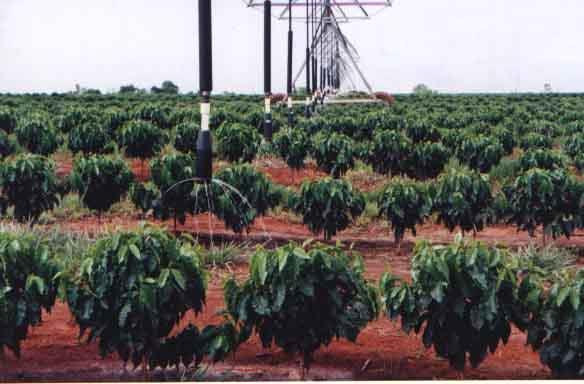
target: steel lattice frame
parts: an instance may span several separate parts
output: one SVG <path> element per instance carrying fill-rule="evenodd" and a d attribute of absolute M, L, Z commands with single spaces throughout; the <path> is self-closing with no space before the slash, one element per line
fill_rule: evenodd
<path fill-rule="evenodd" d="M 312 71 L 312 91 L 330 89 L 341 89 L 341 83 L 355 85 L 352 75 L 355 71 L 369 92 L 374 92 L 358 65 L 359 57 L 358 52 L 341 31 L 340 24 L 358 20 L 368 20 L 373 16 L 386 8 L 392 6 L 393 0 L 271 0 L 272 15 L 279 20 L 300 21 L 312 26 L 312 33 L 310 45 L 310 57 L 305 60 L 293 80 L 293 88 L 309 65 L 309 72 Z M 265 6 L 265 0 L 244 0 L 248 7 L 257 8 Z"/>
<path fill-rule="evenodd" d="M 335 17 L 339 23 L 349 22 L 355 20 L 367 20 L 380 11 L 392 5 L 393 0 L 330 0 L 330 5 Z M 289 16 L 290 8 L 288 0 L 272 0 L 271 4 L 279 20 L 287 20 Z M 316 6 L 317 8 L 326 6 L 329 2 L 325 0 L 292 0 L 292 8 L 302 8 L 308 6 Z M 255 7 L 253 8 L 263 7 L 264 0 L 244 0 L 248 7 Z M 292 20 L 306 20 L 306 16 L 302 14 L 292 16 Z M 312 18 L 320 18 L 319 14 L 309 16 Z"/>

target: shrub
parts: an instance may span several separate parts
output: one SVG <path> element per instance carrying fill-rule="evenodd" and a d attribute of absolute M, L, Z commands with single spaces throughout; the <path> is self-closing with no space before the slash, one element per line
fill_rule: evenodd
<path fill-rule="evenodd" d="M 372 144 L 371 155 L 366 161 L 373 167 L 376 172 L 383 174 L 387 174 L 398 175 L 404 173 L 406 168 L 405 164 L 410 154 L 412 144 L 410 140 L 401 133 L 393 130 L 382 130 L 375 133 Z"/>
<path fill-rule="evenodd" d="M 319 168 L 337 178 L 341 176 L 354 166 L 354 162 L 353 141 L 348 137 L 342 134 L 336 133 L 319 132 L 313 139 L 312 152 L 312 156 L 316 161 Z"/>
<path fill-rule="evenodd" d="M 408 137 L 415 143 L 427 141 L 435 142 L 440 140 L 441 136 L 439 132 L 432 124 L 429 120 L 425 119 L 413 119 L 406 122 L 405 128 L 405 132 Z"/>
<path fill-rule="evenodd" d="M 553 143 L 551 138 L 537 133 L 529 133 L 520 139 L 520 147 L 524 150 L 530 149 L 530 148 L 551 149 Z"/>
<path fill-rule="evenodd" d="M 465 169 L 452 169 L 440 176 L 437 182 L 436 189 L 433 200 L 433 210 L 438 213 L 438 222 L 442 223 L 452 232 L 456 227 L 460 227 L 463 233 L 470 231 L 474 233 L 483 229 L 491 214 L 490 207 L 492 200 L 491 188 L 487 176 Z"/>
<path fill-rule="evenodd" d="M 198 124 L 194 123 L 190 123 L 181 123 L 176 126 L 176 130 L 174 143 L 174 147 L 179 151 L 186 153 L 196 153 L 196 144 L 200 128 Z"/>
<path fill-rule="evenodd" d="M 542 120 L 535 120 L 529 122 L 528 127 L 528 132 L 533 132 L 549 137 L 555 137 L 559 136 L 563 133 L 563 129 L 556 123 L 550 121 Z"/>
<path fill-rule="evenodd" d="M 16 127 L 17 123 L 17 120 L 15 112 L 9 108 L 0 106 L 0 130 L 1 130 L 8 134 L 12 133 Z"/>
<path fill-rule="evenodd" d="M 456 157 L 470 168 L 478 171 L 482 173 L 488 173 L 493 167 L 497 165 L 505 153 L 503 146 L 496 139 L 486 136 L 479 135 L 475 137 L 468 137 L 462 141 L 456 151 Z"/>
<path fill-rule="evenodd" d="M 59 137 L 49 121 L 40 115 L 30 115 L 19 122 L 15 131 L 18 143 L 32 153 L 43 155 L 48 155 L 55 152 L 60 143 Z"/>
<path fill-rule="evenodd" d="M 159 105 L 151 103 L 146 103 L 137 105 L 131 113 L 131 119 L 138 120 L 148 122 L 156 126 L 162 130 L 170 128 L 169 119 L 165 110 Z"/>
<path fill-rule="evenodd" d="M 0 131 L 0 156 L 3 158 L 11 155 L 11 154 L 15 153 L 16 149 L 16 143 L 5 131 L 1 130 Z"/>
<path fill-rule="evenodd" d="M 242 341 L 249 338 L 254 330 L 259 335 L 262 345 L 267 348 L 274 344 L 290 354 L 299 353 L 303 359 L 303 368 L 309 368 L 314 352 L 323 346 L 329 345 L 333 338 L 343 338 L 355 342 L 361 330 L 371 321 L 377 317 L 378 309 L 375 289 L 367 284 L 363 276 L 363 265 L 360 258 L 353 260 L 340 248 L 317 245 L 309 250 L 291 244 L 274 250 L 258 249 L 252 257 L 250 267 L 250 277 L 240 286 L 232 279 L 225 283 L 225 300 L 229 314 L 240 325 Z"/>
<path fill-rule="evenodd" d="M 85 154 L 98 154 L 111 152 L 112 148 L 111 143 L 111 137 L 105 129 L 96 123 L 90 122 L 72 128 L 69 132 L 69 136 L 68 145 L 70 150 L 74 153 L 81 152 Z"/>
<path fill-rule="evenodd" d="M 114 159 L 102 156 L 92 156 L 78 159 L 75 161 L 72 172 L 70 176 L 72 189 L 78 192 L 83 203 L 88 209 L 97 211 L 100 220 L 102 213 L 108 211 L 114 203 L 119 202 L 126 194 L 133 179 L 133 175 L 126 164 L 122 159 Z"/>
<path fill-rule="evenodd" d="M 278 154 L 287 164 L 291 169 L 300 169 L 304 167 L 304 161 L 307 155 L 308 155 L 310 143 L 307 135 L 303 130 L 292 128 L 286 128 L 274 135 L 273 142 L 275 148 Z"/>
<path fill-rule="evenodd" d="M 568 138 L 564 146 L 564 150 L 567 155 L 574 159 L 583 154 L 584 152 L 584 132 L 580 133 L 577 133 Z"/>
<path fill-rule="evenodd" d="M 503 145 L 505 155 L 509 155 L 512 154 L 513 150 L 516 145 L 516 140 L 512 131 L 501 126 L 499 126 L 492 130 L 492 135 L 497 138 L 499 142 Z"/>
<path fill-rule="evenodd" d="M 55 302 L 57 290 L 53 280 L 58 271 L 58 267 L 50 258 L 48 249 L 45 243 L 32 234 L 18 234 L 3 232 L 0 235 L 0 353 L 6 348 L 10 349 L 16 356 L 20 357 L 20 343 L 26 338 L 30 326 L 40 325 L 43 309 L 49 313 Z"/>
<path fill-rule="evenodd" d="M 217 151 L 220 157 L 231 162 L 249 162 L 254 159 L 258 151 L 261 141 L 261 137 L 255 129 L 239 123 L 226 123 L 220 126 L 216 133 L 215 137 L 217 140 Z"/>
<path fill-rule="evenodd" d="M 183 225 L 186 220 L 186 214 L 194 212 L 193 199 L 190 197 L 194 187 L 195 167 L 195 161 L 189 154 L 176 153 L 172 153 L 153 160 L 150 165 L 151 169 L 152 181 L 156 186 L 160 192 L 160 200 L 155 206 L 154 214 L 158 217 L 165 219 L 169 217 L 174 217 L 174 228 L 176 231 L 176 224 L 177 220 Z"/>
<path fill-rule="evenodd" d="M 61 115 L 57 117 L 56 122 L 57 129 L 62 133 L 67 133 L 74 128 L 79 127 L 84 123 L 88 122 L 92 120 L 92 116 L 85 109 L 77 107 L 68 107 Z"/>
<path fill-rule="evenodd" d="M 522 154 L 519 159 L 519 167 L 524 171 L 534 168 L 546 169 L 547 170 L 564 169 L 567 163 L 565 157 L 561 155 L 561 153 L 551 150 L 541 149 L 529 149 Z"/>
<path fill-rule="evenodd" d="M 318 235 L 323 232 L 325 240 L 329 240 L 340 231 L 346 229 L 354 219 L 361 215 L 365 207 L 365 201 L 363 195 L 359 192 L 354 190 L 349 182 L 337 179 L 325 178 L 317 181 L 304 182 L 301 187 L 299 196 L 293 196 L 291 201 L 292 209 L 303 216 L 303 223 L 308 226 L 310 230 L 313 234 Z"/>
<path fill-rule="evenodd" d="M 98 339 L 99 353 L 104 357 L 115 351 L 124 362 L 131 360 L 135 366 L 148 362 L 154 363 L 163 361 L 160 355 L 167 337 L 187 312 L 191 310 L 196 314 L 202 311 L 205 300 L 206 276 L 192 247 L 171 237 L 160 229 L 146 226 L 135 232 L 121 232 L 99 239 L 87 252 L 80 269 L 75 275 L 65 277 L 66 285 L 66 300 L 73 315 L 80 328 L 80 339 L 89 330 L 88 343 Z M 174 355 L 180 355 L 180 351 L 175 350 Z"/>
<path fill-rule="evenodd" d="M 507 343 L 511 334 L 512 323 L 521 330 L 525 329 L 529 320 L 529 313 L 519 292 L 516 272 L 507 262 L 508 255 L 503 251 L 496 248 L 490 248 L 480 243 L 457 241 L 449 246 L 433 246 L 424 241 L 416 245 L 412 264 L 412 283 L 408 284 L 386 273 L 381 279 L 380 290 L 386 313 L 389 318 L 394 319 L 400 316 L 403 330 L 409 334 L 412 330 L 419 334 L 424 327 L 422 340 L 426 349 L 433 346 L 437 356 L 448 359 L 451 366 L 460 371 L 464 369 L 467 359 L 473 367 L 477 367 L 486 357 L 489 351 L 494 354 L 500 342 Z"/>
<path fill-rule="evenodd" d="M 126 155 L 132 158 L 138 158 L 144 161 L 144 160 L 152 157 L 161 151 L 162 148 L 169 138 L 161 129 L 151 123 L 143 121 L 137 121 L 133 120 L 126 124 L 120 133 L 119 144 L 125 148 Z"/>
<path fill-rule="evenodd" d="M 509 203 L 511 215 L 509 222 L 517 225 L 519 230 L 526 230 L 533 237 L 538 226 L 542 226 L 544 231 L 544 243 L 546 234 L 551 234 L 554 239 L 560 234 L 569 237 L 580 223 L 581 219 L 581 210 L 582 186 L 562 170 L 549 171 L 536 168 L 527 171 L 518 177 L 513 184 L 504 186 L 504 191 Z"/>
<path fill-rule="evenodd" d="M 114 137 L 118 131 L 129 119 L 128 113 L 124 111 L 117 108 L 109 108 L 104 111 L 102 118 L 103 126 L 106 131 L 110 136 L 110 137 Z"/>
<path fill-rule="evenodd" d="M 534 311 L 533 318 L 528 329 L 527 343 L 539 352 L 541 362 L 550 368 L 554 377 L 574 379 L 584 377 L 584 357 L 582 353 L 584 349 L 584 294 L 583 290 L 584 284 L 584 273 L 580 270 L 574 277 L 564 276 L 549 289 L 546 294 L 536 296 L 540 301 L 540 307 Z"/>
<path fill-rule="evenodd" d="M 14 218 L 20 222 L 29 222 L 31 226 L 35 223 L 43 212 L 54 208 L 58 203 L 57 192 L 57 179 L 55 175 L 55 167 L 53 162 L 41 156 L 29 154 L 24 154 L 18 156 L 10 161 L 2 164 L 0 170 L 0 183 L 2 190 L 2 199 L 4 204 L 3 211 L 10 205 L 14 208 Z"/>
<path fill-rule="evenodd" d="M 225 222 L 226 226 L 236 233 L 242 233 L 244 229 L 248 230 L 257 217 L 265 215 L 268 210 L 277 206 L 281 199 L 281 194 L 263 173 L 258 172 L 249 165 L 239 165 L 230 168 L 226 168 L 217 173 L 214 178 L 224 184 L 213 183 L 211 211 L 218 217 Z"/>
<path fill-rule="evenodd" d="M 437 177 L 442 171 L 450 158 L 450 153 L 441 143 L 423 142 L 414 145 L 406 164 L 406 173 L 409 177 L 421 179 L 423 180 Z"/>
<path fill-rule="evenodd" d="M 159 191 L 153 184 L 149 183 L 144 184 L 142 183 L 134 183 L 130 186 L 129 195 L 131 200 L 135 207 L 141 210 L 143 214 L 146 214 L 149 210 L 153 208 L 154 201 L 159 200 L 161 196 Z"/>
<path fill-rule="evenodd" d="M 396 243 L 399 243 L 403 238 L 406 230 L 410 229 L 414 236 L 416 235 L 416 225 L 421 225 L 430 214 L 432 207 L 432 203 L 427 186 L 424 184 L 405 179 L 393 179 L 383 190 L 378 197 L 379 216 L 387 220 L 393 229 Z"/>

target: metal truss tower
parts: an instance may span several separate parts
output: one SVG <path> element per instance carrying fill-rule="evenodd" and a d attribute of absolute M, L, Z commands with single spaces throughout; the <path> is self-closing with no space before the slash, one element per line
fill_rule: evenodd
<path fill-rule="evenodd" d="M 347 23 L 358 20 L 368 20 L 384 9 L 392 5 L 393 0 L 244 0 L 248 7 L 256 8 L 263 7 L 266 13 L 265 3 L 270 3 L 270 14 L 265 14 L 264 17 L 274 17 L 279 20 L 285 20 L 289 21 L 288 58 L 288 80 L 287 87 L 289 98 L 289 106 L 291 102 L 291 91 L 296 88 L 296 84 L 305 72 L 306 89 L 314 94 L 318 91 L 322 93 L 339 90 L 344 83 L 355 89 L 355 73 L 368 91 L 373 94 L 372 88 L 358 64 L 359 58 L 358 52 L 341 29 L 341 25 Z M 292 21 L 302 22 L 306 23 L 306 57 L 295 77 L 291 77 L 292 67 Z"/>

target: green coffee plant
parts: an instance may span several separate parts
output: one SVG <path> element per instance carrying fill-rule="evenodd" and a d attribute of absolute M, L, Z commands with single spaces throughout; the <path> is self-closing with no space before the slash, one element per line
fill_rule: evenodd
<path fill-rule="evenodd" d="M 565 169 L 567 162 L 564 156 L 560 153 L 556 151 L 543 149 L 529 149 L 522 154 L 519 158 L 519 167 L 524 171 L 534 168 L 546 169 L 547 170 Z"/>
<path fill-rule="evenodd" d="M 177 219 L 181 224 L 185 224 L 187 213 L 194 213 L 194 202 L 191 196 L 194 187 L 195 165 L 195 161 L 190 155 L 181 153 L 171 153 L 153 160 L 150 165 L 151 169 L 152 181 L 156 186 L 160 192 L 160 200 L 154 206 L 154 216 L 164 219 L 170 217 L 174 217 L 174 228 L 176 232 Z"/>
<path fill-rule="evenodd" d="M 15 132 L 17 139 L 20 145 L 32 153 L 43 155 L 48 155 L 55 152 L 61 141 L 49 120 L 40 115 L 29 115 L 18 122 Z"/>
<path fill-rule="evenodd" d="M 406 230 L 410 230 L 416 237 L 416 225 L 421 225 L 430 214 L 432 209 L 432 202 L 428 188 L 425 184 L 405 179 L 393 179 L 382 191 L 379 195 L 377 200 L 377 204 L 379 208 L 379 217 L 388 221 L 392 228 L 394 233 L 396 243 L 399 244 L 403 238 Z"/>
<path fill-rule="evenodd" d="M 337 178 L 341 176 L 354 166 L 354 155 L 353 148 L 354 144 L 352 140 L 343 134 L 335 133 L 320 132 L 313 138 L 312 151 L 312 156 L 316 161 L 319 168 Z"/>
<path fill-rule="evenodd" d="M 569 237 L 577 227 L 581 225 L 581 217 L 583 186 L 561 169 L 552 171 L 535 168 L 527 171 L 518 177 L 513 184 L 504 186 L 503 190 L 509 202 L 511 216 L 508 221 L 517 225 L 519 230 L 526 230 L 530 236 L 534 236 L 536 229 L 541 226 L 544 233 L 544 243 L 547 235 L 551 234 L 553 238 L 563 235 Z"/>
<path fill-rule="evenodd" d="M 189 310 L 197 314 L 202 311 L 206 293 L 206 274 L 200 265 L 198 257 L 192 246 L 169 236 L 166 232 L 151 226 L 142 226 L 135 232 L 119 232 L 100 239 L 87 252 L 79 271 L 71 275 L 63 275 L 67 303 L 80 329 L 80 339 L 89 331 L 87 342 L 97 340 L 100 354 L 104 357 L 114 352 L 125 362 L 130 361 L 136 366 L 150 362 L 154 364 L 161 361 L 163 345 L 173 329 Z"/>
<path fill-rule="evenodd" d="M 474 137 L 468 137 L 461 142 L 456 151 L 456 156 L 461 163 L 465 164 L 471 169 L 476 170 L 482 173 L 488 173 L 493 167 L 497 165 L 506 152 L 498 140 L 491 137 L 479 135 Z"/>
<path fill-rule="evenodd" d="M 564 379 L 574 379 L 584 377 L 584 357 L 582 353 L 584 349 L 584 273 L 580 271 L 574 276 L 564 273 L 558 281 L 546 292 L 542 289 L 539 297 L 540 303 L 539 308 L 535 311 L 528 330 L 527 342 L 535 350 L 539 352 L 541 362 L 550 368 L 554 377 Z"/>
<path fill-rule="evenodd" d="M 258 249 L 251 258 L 250 269 L 250 277 L 240 285 L 232 278 L 225 283 L 225 300 L 228 312 L 241 329 L 240 340 L 247 340 L 254 331 L 259 335 L 262 345 L 267 348 L 274 344 L 289 354 L 301 354 L 304 368 L 308 369 L 316 351 L 323 346 L 329 345 L 332 340 L 343 338 L 355 343 L 360 332 L 368 323 L 376 318 L 378 313 L 377 295 L 375 289 L 368 284 L 363 276 L 363 264 L 360 258 L 352 258 L 340 248 L 320 245 L 309 248 L 291 244 L 274 250 Z"/>
<path fill-rule="evenodd" d="M 57 179 L 55 173 L 55 166 L 52 161 L 38 155 L 24 154 L 0 165 L 0 175 L 1 197 L 4 202 L 3 215 L 7 207 L 14 207 L 13 215 L 18 222 L 28 222 L 31 226 L 35 224 L 43 212 L 53 209 L 58 203 Z"/>
<path fill-rule="evenodd" d="M 421 179 L 423 180 L 437 177 L 442 171 L 450 158 L 450 153 L 441 143 L 427 142 L 423 142 L 414 145 L 406 163 L 406 173 L 409 177 Z"/>
<path fill-rule="evenodd" d="M 345 229 L 357 218 L 361 215 L 365 207 L 365 200 L 363 195 L 358 191 L 354 190 L 350 183 L 344 180 L 334 179 L 328 177 L 317 181 L 304 182 L 301 187 L 299 196 L 293 195 L 289 203 L 294 211 L 303 216 L 303 222 L 313 234 L 318 235 L 324 232 L 324 239 L 329 240 L 339 232 Z"/>
<path fill-rule="evenodd" d="M 168 140 L 168 135 L 159 128 L 153 124 L 145 121 L 138 121 L 134 120 L 127 123 L 122 129 L 120 133 L 119 142 L 120 146 L 124 147 L 126 155 L 132 158 L 138 158 L 143 161 L 159 153 Z"/>
<path fill-rule="evenodd" d="M 451 169 L 447 172 L 439 177 L 437 181 L 436 190 L 433 199 L 433 210 L 438 214 L 437 219 L 447 227 L 450 232 L 459 226 L 463 233 L 470 231 L 474 233 L 482 230 L 488 221 L 491 214 L 490 205 L 493 199 L 491 192 L 491 188 L 487 176 L 462 168 L 464 169 Z"/>
<path fill-rule="evenodd" d="M 126 111 L 116 108 L 107 108 L 103 113 L 101 120 L 103 122 L 103 126 L 106 131 L 111 137 L 115 137 L 118 131 L 129 119 L 128 113 Z"/>
<path fill-rule="evenodd" d="M 187 122 L 185 123 L 181 123 L 176 126 L 176 129 L 174 143 L 174 147 L 179 151 L 186 153 L 196 153 L 196 145 L 198 134 L 200 129 L 198 123 L 191 123 Z"/>
<path fill-rule="evenodd" d="M 564 145 L 564 150 L 567 155 L 574 159 L 580 156 L 584 153 L 584 132 L 580 132 L 582 133 L 577 133 L 569 137 Z"/>
<path fill-rule="evenodd" d="M 81 125 L 73 127 L 69 132 L 68 141 L 68 148 L 74 153 L 81 152 L 85 154 L 98 154 L 110 152 L 112 151 L 111 137 L 107 131 L 97 123 L 89 122 Z"/>
<path fill-rule="evenodd" d="M 160 129 L 164 130 L 170 128 L 169 118 L 164 108 L 157 104 L 151 103 L 146 103 L 137 105 L 131 113 L 131 118 L 135 120 L 139 120 L 150 123 L 156 126 Z"/>
<path fill-rule="evenodd" d="M 19 234 L 4 232 L 0 232 L 0 355 L 7 347 L 19 358 L 21 354 L 21 343 L 27 336 L 29 327 L 40 325 L 43 309 L 49 313 L 55 302 L 57 291 L 56 285 L 53 280 L 58 272 L 58 266 L 52 259 L 45 241 L 40 240 L 33 234 Z"/>
<path fill-rule="evenodd" d="M 527 150 L 531 148 L 551 149 L 553 142 L 551 137 L 546 136 L 536 133 L 529 133 L 520 139 L 520 146 L 523 150 Z"/>
<path fill-rule="evenodd" d="M 68 107 L 62 114 L 58 116 L 55 122 L 58 130 L 62 133 L 66 133 L 70 132 L 73 128 L 81 126 L 82 124 L 93 120 L 93 116 L 91 116 L 85 108 L 73 107 Z"/>
<path fill-rule="evenodd" d="M 401 133 L 397 131 L 389 130 L 382 130 L 375 133 L 372 143 L 371 154 L 367 161 L 377 173 L 386 174 L 399 175 L 405 173 L 407 160 L 410 156 L 412 144 L 410 140 Z"/>
<path fill-rule="evenodd" d="M 5 157 L 9 156 L 14 153 L 15 153 L 17 144 L 16 143 L 12 137 L 8 136 L 8 135 L 5 131 L 1 130 L 0 131 L 0 157 L 4 158 Z"/>
<path fill-rule="evenodd" d="M 423 142 L 425 141 L 436 142 L 440 140 L 441 136 L 438 130 L 432 124 L 428 119 L 412 119 L 407 121 L 406 120 L 405 131 L 406 135 L 415 143 Z"/>
<path fill-rule="evenodd" d="M 437 355 L 448 360 L 451 366 L 460 371 L 464 370 L 467 359 L 473 367 L 479 366 L 490 352 L 494 353 L 501 342 L 506 345 L 511 334 L 511 325 L 515 325 L 521 330 L 525 330 L 529 323 L 529 311 L 525 303 L 525 298 L 520 292 L 515 269 L 508 262 L 508 256 L 505 251 L 473 242 L 463 242 L 460 237 L 450 246 L 433 246 L 427 242 L 421 242 L 416 245 L 412 262 L 412 282 L 408 284 L 386 273 L 380 280 L 380 291 L 384 308 L 390 320 L 401 316 L 402 329 L 407 333 L 423 331 L 422 342 L 426 348 L 433 347 Z"/>
<path fill-rule="evenodd" d="M 236 233 L 242 233 L 244 229 L 248 231 L 257 217 L 263 216 L 272 208 L 278 205 L 281 200 L 281 193 L 264 174 L 257 171 L 249 165 L 240 165 L 223 169 L 214 176 L 215 181 L 212 185 L 211 210 L 218 218 L 224 221 L 225 225 Z"/>
<path fill-rule="evenodd" d="M 13 132 L 17 124 L 16 113 L 11 109 L 7 107 L 0 106 L 0 130 L 4 131 L 5 133 L 9 134 Z"/>
<path fill-rule="evenodd" d="M 238 123 L 233 123 L 225 122 L 217 130 L 215 134 L 217 145 L 217 152 L 220 157 L 231 162 L 250 162 L 256 157 L 261 141 L 261 137 L 257 130 L 251 127 Z"/>
<path fill-rule="evenodd" d="M 159 200 L 161 196 L 159 190 L 151 183 L 133 183 L 130 187 L 129 193 L 130 199 L 136 208 L 140 209 L 144 215 L 153 208 L 154 201 Z"/>
<path fill-rule="evenodd" d="M 119 202 L 126 194 L 133 180 L 133 175 L 124 161 L 120 158 L 115 159 L 103 156 L 97 156 L 93 156 L 80 158 L 75 161 L 70 177 L 72 189 L 78 192 L 81 200 L 84 205 L 91 210 L 97 211 L 99 222 L 101 219 L 101 215 L 110 209 L 113 204 Z"/>
<path fill-rule="evenodd" d="M 273 142 L 275 149 L 280 157 L 286 162 L 289 167 L 295 170 L 303 168 L 305 159 L 309 152 L 310 142 L 306 133 L 302 130 L 295 128 L 285 128 L 274 135 Z"/>

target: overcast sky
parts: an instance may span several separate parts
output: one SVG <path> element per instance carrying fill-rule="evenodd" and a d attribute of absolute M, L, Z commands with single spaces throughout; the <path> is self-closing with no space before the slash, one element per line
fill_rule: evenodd
<path fill-rule="evenodd" d="M 485 92 L 542 91 L 544 83 L 549 82 L 556 91 L 584 91 L 584 0 L 395 0 L 395 5 L 370 21 L 360 21 L 342 28 L 361 54 L 360 64 L 375 89 L 393 92 L 409 92 L 419 82 L 443 92 Z M 197 0 L 0 0 L 0 92 L 73 91 L 75 84 L 109 91 L 129 82 L 146 89 L 168 78 L 178 84 L 183 92 L 198 90 L 197 59 Z M 246 8 L 241 0 L 214 0 L 214 91 L 262 92 L 262 60 L 263 29 L 261 13 Z M 285 91 L 286 23 L 273 21 L 273 91 Z M 295 69 L 301 64 L 305 39 L 302 26 L 297 25 Z"/>

